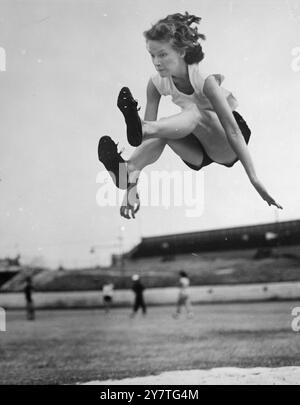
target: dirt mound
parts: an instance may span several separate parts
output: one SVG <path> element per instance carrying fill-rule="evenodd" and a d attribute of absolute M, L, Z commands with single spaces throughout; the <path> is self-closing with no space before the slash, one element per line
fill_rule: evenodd
<path fill-rule="evenodd" d="M 118 380 L 92 381 L 84 384 L 87 385 L 244 385 L 300 385 L 300 367 L 281 367 L 279 368 L 216 368 L 208 370 L 187 370 L 167 372 L 157 375 L 143 377 L 129 378 Z"/>

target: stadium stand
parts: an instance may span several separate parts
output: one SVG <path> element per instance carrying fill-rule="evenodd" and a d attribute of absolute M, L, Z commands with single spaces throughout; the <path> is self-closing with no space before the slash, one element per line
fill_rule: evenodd
<path fill-rule="evenodd" d="M 126 254 L 126 258 L 133 260 L 137 258 L 159 256 L 170 258 L 175 255 L 187 253 L 207 252 L 212 251 L 253 249 L 272 248 L 279 246 L 283 246 L 296 245 L 300 243 L 300 220 L 289 221 L 231 228 L 211 230 L 207 231 L 142 238 L 141 243 Z"/>

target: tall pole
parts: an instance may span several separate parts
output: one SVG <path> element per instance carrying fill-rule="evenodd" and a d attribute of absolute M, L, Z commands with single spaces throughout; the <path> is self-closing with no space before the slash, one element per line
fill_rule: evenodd
<path fill-rule="evenodd" d="M 124 285 L 125 277 L 125 273 L 124 275 L 125 270 L 123 254 L 124 254 L 123 244 L 124 238 L 123 231 L 124 233 L 125 227 L 123 226 L 119 227 L 120 233 L 118 237 L 119 241 L 120 257 L 120 268 L 121 284 Z"/>
<path fill-rule="evenodd" d="M 275 222 L 276 226 L 275 227 L 277 236 L 276 241 L 276 248 L 277 252 L 275 253 L 279 254 L 278 250 L 280 245 L 280 233 L 279 216 L 279 209 L 275 208 Z"/>

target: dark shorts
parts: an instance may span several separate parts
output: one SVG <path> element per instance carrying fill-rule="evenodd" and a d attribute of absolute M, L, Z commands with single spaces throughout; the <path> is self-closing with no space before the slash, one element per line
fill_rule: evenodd
<path fill-rule="evenodd" d="M 103 298 L 104 302 L 109 303 L 113 302 L 112 301 L 112 297 L 110 296 L 104 296 Z"/>
<path fill-rule="evenodd" d="M 233 114 L 236 121 L 240 129 L 247 144 L 248 144 L 250 138 L 251 132 L 246 122 L 243 118 L 237 111 L 233 111 Z M 202 149 L 203 153 L 203 160 L 200 166 L 197 166 L 190 163 L 182 159 L 185 164 L 192 169 L 198 171 L 202 168 L 215 162 L 208 156 L 208 155 L 205 150 L 199 139 L 197 138 Z M 240 159 L 236 158 L 232 163 L 226 164 L 221 164 L 227 167 L 231 167 Z"/>

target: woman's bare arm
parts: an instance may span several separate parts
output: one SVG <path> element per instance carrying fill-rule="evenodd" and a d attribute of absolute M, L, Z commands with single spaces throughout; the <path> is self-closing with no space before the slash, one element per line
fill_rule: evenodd
<path fill-rule="evenodd" d="M 209 76 L 205 82 L 203 90 L 204 93 L 211 103 L 225 131 L 228 141 L 242 164 L 251 182 L 263 199 L 270 205 L 274 205 L 280 208 L 282 208 L 268 193 L 258 178 L 251 156 L 244 138 L 238 125 L 235 120 L 230 107 L 219 85 L 213 76 Z"/>
<path fill-rule="evenodd" d="M 160 93 L 158 92 L 150 77 L 147 87 L 147 101 L 144 118 L 145 121 L 153 121 L 157 120 L 158 110 L 159 105 L 161 97 Z"/>

